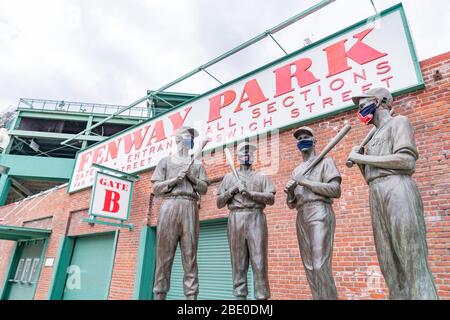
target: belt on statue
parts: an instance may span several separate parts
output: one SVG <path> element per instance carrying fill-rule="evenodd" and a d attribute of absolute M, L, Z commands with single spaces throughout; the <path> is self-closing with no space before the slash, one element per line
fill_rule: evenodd
<path fill-rule="evenodd" d="M 230 213 L 238 212 L 253 213 L 263 213 L 263 209 L 261 208 L 238 208 L 230 210 Z"/>
<path fill-rule="evenodd" d="M 369 186 L 371 186 L 375 184 L 383 182 L 389 179 L 390 178 L 398 176 L 405 176 L 410 177 L 410 175 L 402 174 L 393 174 L 385 176 L 377 177 L 373 179 L 369 182 Z"/>
<path fill-rule="evenodd" d="M 163 198 L 166 199 L 185 199 L 194 201 L 198 201 L 199 199 L 199 198 L 193 195 L 187 194 L 170 194 L 168 195 L 164 195 Z"/>

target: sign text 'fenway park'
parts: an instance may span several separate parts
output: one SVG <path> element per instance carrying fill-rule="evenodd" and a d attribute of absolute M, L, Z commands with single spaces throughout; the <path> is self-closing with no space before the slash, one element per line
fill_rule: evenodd
<path fill-rule="evenodd" d="M 142 123 L 78 153 L 69 189 L 70 193 L 92 185 L 96 170 L 91 165 L 95 163 L 129 173 L 141 171 L 155 166 L 160 159 L 170 154 L 175 149 L 172 134 L 179 126 L 188 125 L 197 128 L 200 133 L 199 140 L 207 136 L 213 140 L 206 146 L 210 149 L 252 136 L 345 110 L 352 106 L 351 96 L 365 92 L 371 88 L 380 86 L 388 88 L 392 92 L 408 91 L 422 86 L 423 82 L 402 6 L 398 5 L 376 16 L 273 62 L 253 72 L 204 94 L 166 113 Z"/>

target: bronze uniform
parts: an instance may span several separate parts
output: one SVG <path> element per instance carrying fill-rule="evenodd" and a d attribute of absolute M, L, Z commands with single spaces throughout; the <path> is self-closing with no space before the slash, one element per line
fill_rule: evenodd
<path fill-rule="evenodd" d="M 157 226 L 157 260 L 153 293 L 165 295 L 169 291 L 171 270 L 176 249 L 179 241 L 184 271 L 184 296 L 196 296 L 199 291 L 198 277 L 197 254 L 199 227 L 198 204 L 201 194 L 206 194 L 208 183 L 208 178 L 204 167 L 201 162 L 195 161 L 190 170 L 196 178 L 201 180 L 195 187 L 186 177 L 171 190 L 168 185 L 168 181 L 178 176 L 179 172 L 186 168 L 190 158 L 183 159 L 171 157 L 167 157 L 160 160 L 152 176 L 153 190 L 155 195 L 164 197 L 160 210 Z"/>
<path fill-rule="evenodd" d="M 338 197 L 340 194 L 340 188 L 341 176 L 334 162 L 331 158 L 325 158 L 320 162 L 305 176 L 309 180 L 323 183 L 321 190 L 321 194 L 315 193 L 308 188 L 301 186 L 297 186 L 293 193 L 288 194 L 287 203 L 290 208 L 296 208 L 298 213 L 296 222 L 298 242 L 302 259 L 306 274 L 312 293 L 314 299 L 337 299 L 337 293 L 334 280 L 332 274 L 332 254 L 335 224 L 335 218 L 332 206 L 332 197 Z M 292 179 L 298 174 L 301 174 L 314 158 L 301 164 L 292 172 Z M 340 184 L 328 184 L 332 181 L 337 179 Z"/>
<path fill-rule="evenodd" d="M 237 184 L 236 178 L 230 173 L 224 176 L 223 180 L 217 193 L 218 197 L 218 206 L 223 207 L 226 203 L 230 212 L 228 223 L 228 237 L 230 248 L 233 276 L 233 281 L 234 295 L 237 297 L 245 297 L 248 295 L 247 280 L 247 275 L 250 259 L 252 266 L 254 279 L 255 299 L 268 299 L 270 296 L 270 291 L 268 279 L 268 268 L 267 255 L 268 245 L 266 217 L 263 210 L 268 202 L 273 198 L 276 191 L 269 177 L 261 174 L 252 170 L 247 171 L 239 170 L 239 176 L 242 182 L 245 183 L 247 190 L 256 193 L 254 199 L 244 198 L 240 192 L 233 196 L 227 191 Z"/>
<path fill-rule="evenodd" d="M 437 295 L 431 274 L 428 267 L 427 254 L 426 233 L 421 196 L 415 182 L 411 177 L 415 170 L 384 169 L 366 164 L 363 168 L 370 192 L 370 204 L 375 243 L 381 269 L 388 285 L 391 299 L 436 299 Z M 403 152 L 411 155 L 417 160 L 419 156 L 415 143 L 414 131 L 408 119 L 402 115 L 393 118 L 377 131 L 367 147 L 367 155 L 384 156 Z"/>

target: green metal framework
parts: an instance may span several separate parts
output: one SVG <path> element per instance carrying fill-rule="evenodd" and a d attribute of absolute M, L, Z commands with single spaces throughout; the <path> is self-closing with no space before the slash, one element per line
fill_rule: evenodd
<path fill-rule="evenodd" d="M 168 94 L 164 91 L 202 71 L 210 76 L 222 85 L 222 83 L 209 73 L 206 69 L 244 49 L 264 39 L 268 36 L 275 41 L 276 44 L 281 47 L 279 43 L 275 39 L 273 35 L 287 27 L 336 1 L 337 0 L 323 0 L 317 4 L 294 16 L 271 28 L 251 39 L 232 49 L 180 77 L 177 79 L 167 84 L 155 91 L 152 91 L 142 98 L 119 110 L 100 122 L 84 130 L 73 137 L 62 141 L 61 144 L 66 144 L 88 131 L 117 116 L 124 112 L 149 99 L 151 100 L 155 97 L 158 99 L 164 99 L 160 94 Z M 283 49 L 282 49 L 286 55 L 288 53 Z"/>
<path fill-rule="evenodd" d="M 3 240 L 21 241 L 26 240 L 30 240 L 45 239 L 49 237 L 51 233 L 51 230 L 45 229 L 33 228 L 14 226 L 0 225 L 0 239 Z"/>

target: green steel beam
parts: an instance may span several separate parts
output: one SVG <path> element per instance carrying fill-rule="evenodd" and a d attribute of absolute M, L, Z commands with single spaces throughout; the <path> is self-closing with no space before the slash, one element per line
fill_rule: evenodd
<path fill-rule="evenodd" d="M 92 126 L 88 128 L 83 130 L 77 134 L 72 137 L 68 138 L 60 143 L 63 145 L 66 144 L 72 140 L 76 139 L 84 134 L 86 131 L 91 130 L 109 121 L 125 111 L 145 101 L 146 101 L 149 96 L 146 96 L 138 100 L 118 111 L 112 114 L 106 118 L 100 121 Z"/>
<path fill-rule="evenodd" d="M 141 103 L 167 89 L 185 80 L 211 66 L 242 50 L 267 37 L 274 34 L 292 24 L 332 3 L 337 0 L 323 0 L 317 4 L 294 16 L 286 20 L 272 28 L 238 46 L 201 66 L 191 71 L 177 79 L 165 85 L 159 89 L 148 94 L 144 97 L 117 111 L 88 129 L 91 130 L 96 127 L 113 118 L 127 110 Z M 61 144 L 66 144 L 72 140 L 84 134 L 87 128 L 76 135 L 61 142 Z"/>
<path fill-rule="evenodd" d="M 0 164 L 10 168 L 9 175 L 16 177 L 24 177 L 33 179 L 45 179 L 66 180 L 70 179 L 71 174 L 74 164 L 74 159 L 46 157 L 28 156 L 18 155 L 0 154 Z M 2 185 L 7 181 L 0 183 L 0 190 L 2 190 Z M 2 174 L 0 182 L 4 179 Z M 7 178 L 9 185 L 11 182 Z"/>
<path fill-rule="evenodd" d="M 111 168 L 102 165 L 96 164 L 92 164 L 92 167 L 94 167 L 99 169 L 103 171 L 108 171 L 114 173 L 119 174 L 125 177 L 130 180 L 135 181 L 139 181 L 140 179 L 139 175 L 133 174 L 128 173 L 124 172 Z"/>
<path fill-rule="evenodd" d="M 13 178 L 10 178 L 11 180 L 12 185 L 19 190 L 24 194 L 27 196 L 31 196 L 33 193 L 33 192 L 23 185 L 20 182 Z"/>
<path fill-rule="evenodd" d="M 152 291 L 154 279 L 154 274 L 156 266 L 156 230 L 145 225 L 141 230 L 140 235 L 138 254 L 136 265 L 136 268 L 134 286 L 133 299 L 138 300 L 150 300 L 154 297 Z"/>
<path fill-rule="evenodd" d="M 32 131 L 24 130 L 10 130 L 9 133 L 12 136 L 20 137 L 41 138 L 57 139 L 61 140 L 71 138 L 75 138 L 76 135 L 72 134 L 48 132 Z M 82 136 L 77 136 L 75 140 L 92 141 L 103 141 L 106 137 L 102 136 L 84 135 Z"/>
<path fill-rule="evenodd" d="M 90 116 L 94 116 L 93 121 L 96 122 L 103 120 L 106 116 L 79 113 L 61 112 L 54 111 L 50 112 L 49 111 L 45 112 L 37 110 L 24 109 L 20 111 L 20 117 L 23 118 L 48 119 L 61 120 L 78 121 L 87 122 L 89 117 Z M 137 123 L 143 119 L 139 117 L 127 116 L 126 115 L 126 119 L 114 118 L 116 119 L 112 119 L 107 123 L 122 124 L 128 124 L 132 125 Z"/>
<path fill-rule="evenodd" d="M 63 297 L 64 289 L 67 275 L 66 270 L 70 263 L 75 242 L 75 238 L 64 236 L 60 236 L 60 242 L 59 251 L 56 260 L 54 268 L 52 280 L 49 288 L 48 299 L 51 300 L 61 300 Z"/>
<path fill-rule="evenodd" d="M 11 186 L 11 180 L 8 174 L 2 174 L 0 177 L 0 206 L 2 206 L 6 203 Z M 0 163 L 1 165 L 1 161 Z"/>
<path fill-rule="evenodd" d="M 94 217 L 95 218 L 83 218 L 82 221 L 91 224 L 99 224 L 108 226 L 119 227 L 128 228 L 130 231 L 133 230 L 134 226 L 133 224 L 129 224 L 119 223 L 101 220 L 99 220 Z"/>
<path fill-rule="evenodd" d="M 15 241 L 21 240 L 25 240 L 42 239 L 47 238 L 51 235 L 51 230 L 45 229 L 32 228 L 24 227 L 12 226 L 4 225 L 0 225 L 0 239 L 17 240 Z"/>
<path fill-rule="evenodd" d="M 86 129 L 90 127 L 91 125 L 92 127 L 93 120 L 93 116 L 89 116 L 86 126 Z M 87 146 L 87 142 L 86 140 L 82 142 L 82 146 L 81 149 L 85 149 Z M 90 135 L 91 131 L 86 131 L 85 135 Z"/>

